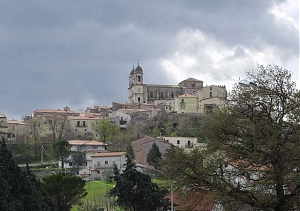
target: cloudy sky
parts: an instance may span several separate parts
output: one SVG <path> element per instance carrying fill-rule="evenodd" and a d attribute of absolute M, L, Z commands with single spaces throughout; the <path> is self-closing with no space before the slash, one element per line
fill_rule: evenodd
<path fill-rule="evenodd" d="M 229 90 L 235 81 L 244 77 L 244 70 L 256 69 L 256 64 L 277 64 L 293 71 L 299 89 L 299 0 L 244 0 L 163 0 L 115 0 L 111 1 L 93 0 L 86 1 L 74 0 L 65 1 L 15 0 L 5 0 L 0 2 L 0 76 L 1 80 L 0 99 L 0 113 L 4 113 L 8 119 L 19 119 L 37 109 L 61 109 L 67 105 L 73 110 L 84 109 L 88 106 L 99 105 L 111 105 L 112 101 L 126 102 L 128 95 L 128 77 L 133 65 L 139 61 L 144 71 L 144 82 L 154 84 L 176 84 L 190 76 L 204 81 L 205 85 L 215 84 L 226 85 Z"/>

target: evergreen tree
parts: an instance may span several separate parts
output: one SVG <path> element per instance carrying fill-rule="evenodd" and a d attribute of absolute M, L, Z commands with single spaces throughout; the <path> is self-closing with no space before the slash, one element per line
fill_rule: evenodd
<path fill-rule="evenodd" d="M 55 203 L 57 211 L 69 211 L 73 205 L 79 203 L 80 199 L 87 195 L 87 193 L 85 189 L 84 190 L 85 181 L 83 180 L 79 177 L 73 175 L 61 173 L 59 174 L 51 175 L 47 176 L 42 179 L 42 187 L 44 191 L 46 191 Z"/>
<path fill-rule="evenodd" d="M 46 193 L 42 191 L 39 181 L 35 177 L 30 171 L 28 167 L 23 172 L 20 167 L 18 167 L 12 158 L 11 152 L 7 148 L 5 143 L 3 139 L 0 144 L 0 185 L 1 189 L 0 194 L 0 210 L 11 211 L 19 210 L 22 211 L 27 211 L 31 210 L 38 211 L 47 211 L 54 210 L 53 202 L 49 198 Z"/>
<path fill-rule="evenodd" d="M 168 202 L 165 198 L 166 193 L 167 195 L 167 190 L 159 187 L 156 183 L 151 183 L 151 177 L 136 170 L 135 165 L 127 154 L 127 160 L 126 169 L 121 174 L 116 166 L 114 169 L 114 174 L 113 179 L 116 183 L 115 187 L 109 192 L 109 195 L 117 198 L 116 200 L 116 204 L 127 210 L 138 211 L 144 210 L 145 211 L 154 211 L 162 207 L 167 206 Z"/>
<path fill-rule="evenodd" d="M 70 147 L 71 147 L 68 141 L 64 140 L 57 140 L 53 145 L 54 152 L 56 156 L 60 159 L 61 163 L 62 170 L 63 168 L 64 170 L 64 164 L 69 156 L 70 154 Z"/>
<path fill-rule="evenodd" d="M 131 144 L 127 146 L 127 151 L 126 149 L 127 154 L 130 158 L 131 160 L 135 160 L 135 153 L 133 149 L 132 144 Z"/>
<path fill-rule="evenodd" d="M 157 168 L 158 162 L 161 160 L 162 156 L 162 155 L 158 147 L 155 142 L 152 144 L 152 148 L 150 149 L 148 154 L 147 155 L 147 163 L 155 167 L 156 168 Z"/>

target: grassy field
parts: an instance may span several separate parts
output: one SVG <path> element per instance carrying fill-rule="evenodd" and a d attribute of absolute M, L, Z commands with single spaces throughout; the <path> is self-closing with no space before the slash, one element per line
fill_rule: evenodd
<path fill-rule="evenodd" d="M 110 206 L 110 210 L 113 211 L 122 211 L 120 208 L 113 206 L 113 198 L 108 199 L 107 194 L 107 192 L 114 187 L 115 183 L 103 181 L 92 181 L 86 183 L 85 188 L 87 190 L 88 194 L 83 200 L 82 198 L 82 204 L 75 207 L 70 210 L 73 211 L 98 211 L 100 207 L 105 209 L 103 210 L 107 210 L 107 207 Z M 168 181 L 160 179 L 152 179 L 152 182 L 154 182 L 161 186 L 168 188 L 170 184 L 169 183 Z"/>
<path fill-rule="evenodd" d="M 111 197 L 110 200 L 107 196 L 107 192 L 114 187 L 114 183 L 103 181 L 92 181 L 86 183 L 85 188 L 87 191 L 88 195 L 83 199 L 82 200 L 82 204 L 77 206 L 71 209 L 73 210 L 70 211 L 88 211 L 99 210 L 99 208 L 103 208 L 106 210 L 108 205 L 109 206 L 111 207 L 111 210 L 116 210 L 114 211 L 121 210 L 114 207 L 113 206 L 113 202 Z"/>

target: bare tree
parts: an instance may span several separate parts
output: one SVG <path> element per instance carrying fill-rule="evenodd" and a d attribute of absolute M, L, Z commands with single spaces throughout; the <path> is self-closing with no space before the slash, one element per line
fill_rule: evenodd
<path fill-rule="evenodd" d="M 45 122 L 47 126 L 51 133 L 51 138 L 54 143 L 56 140 L 67 139 L 70 134 L 70 124 L 68 119 L 66 115 L 52 114 L 53 115 L 48 115 L 44 116 L 45 118 Z"/>
<path fill-rule="evenodd" d="M 27 121 L 27 126 L 28 132 L 29 137 L 33 139 L 34 141 L 34 153 L 36 159 L 37 153 L 37 142 L 40 141 L 41 141 L 41 137 L 45 129 L 44 125 L 42 123 L 41 119 L 32 118 Z"/>

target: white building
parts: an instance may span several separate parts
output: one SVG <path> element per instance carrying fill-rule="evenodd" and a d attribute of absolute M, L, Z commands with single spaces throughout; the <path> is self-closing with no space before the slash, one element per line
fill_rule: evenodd
<path fill-rule="evenodd" d="M 98 152 L 100 153 L 95 153 L 91 155 L 92 161 L 92 165 L 88 166 L 83 169 L 79 171 L 79 175 L 83 177 L 86 180 L 103 180 L 108 178 L 108 177 L 113 175 L 113 170 L 115 166 L 120 170 L 125 170 L 126 166 L 126 152 Z"/>
<path fill-rule="evenodd" d="M 101 142 L 93 140 L 72 140 L 68 141 L 71 146 L 70 152 L 81 152 L 85 154 L 85 158 L 86 162 L 84 166 L 92 166 L 92 160 L 91 155 L 92 155 L 97 152 L 104 152 L 106 149 L 106 147 L 108 144 Z M 64 163 L 64 168 L 73 168 L 73 166 L 74 160 L 73 162 L 71 155 L 68 159 L 68 162 Z M 59 162 L 59 166 L 61 167 L 61 162 Z"/>
<path fill-rule="evenodd" d="M 206 149 L 206 144 L 204 143 L 198 143 L 198 139 L 195 137 L 163 137 L 164 141 L 167 142 L 168 142 L 177 147 L 187 149 L 192 149 L 196 147 L 200 148 L 201 149 Z"/>

